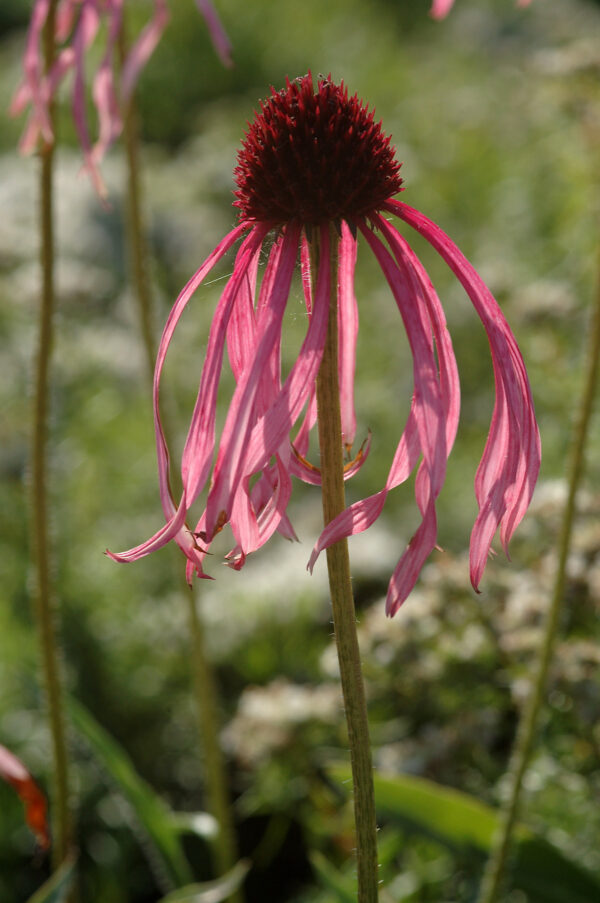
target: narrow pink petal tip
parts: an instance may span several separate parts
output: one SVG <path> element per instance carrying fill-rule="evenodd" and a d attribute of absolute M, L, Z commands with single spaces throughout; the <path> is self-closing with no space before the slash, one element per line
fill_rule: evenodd
<path fill-rule="evenodd" d="M 454 5 L 454 0 L 434 0 L 430 10 L 430 15 L 433 19 L 440 20 L 446 17 Z"/>

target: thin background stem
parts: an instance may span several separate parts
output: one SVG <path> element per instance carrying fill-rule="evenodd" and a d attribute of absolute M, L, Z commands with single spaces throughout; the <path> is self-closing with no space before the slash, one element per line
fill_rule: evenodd
<path fill-rule="evenodd" d="M 232 870 L 237 860 L 237 848 L 227 784 L 226 770 L 220 745 L 215 681 L 212 667 L 205 648 L 203 624 L 197 609 L 194 594 L 186 585 L 181 590 L 186 599 L 192 648 L 194 679 L 194 693 L 201 745 L 205 761 L 205 784 L 208 808 L 217 821 L 219 829 L 213 848 L 216 873 L 220 875 Z M 143 224 L 140 177 L 139 142 L 135 104 L 133 98 L 124 112 L 124 139 L 128 170 L 127 202 L 128 212 L 128 242 L 131 274 L 137 302 L 140 326 L 150 384 L 152 389 L 155 361 L 155 350 L 151 295 L 149 286 L 145 232 Z M 126 37 L 124 26 L 120 32 L 119 49 L 122 67 L 126 54 Z M 242 903 L 242 892 L 238 889 L 228 898 L 233 903 Z"/>
<path fill-rule="evenodd" d="M 56 615 L 51 579 L 47 486 L 47 446 L 49 399 L 49 376 L 53 336 L 53 315 L 55 302 L 54 279 L 53 177 L 54 141 L 44 144 L 40 151 L 40 259 L 42 275 L 39 328 L 35 383 L 31 485 L 33 559 L 35 575 L 34 612 L 39 638 L 52 744 L 54 790 L 52 795 L 53 865 L 55 871 L 67 857 L 72 843 L 72 822 L 69 801 L 68 757 L 66 744 L 59 655 L 55 623 Z M 54 34 L 57 0 L 51 1 L 43 36 L 45 71 L 49 71 L 55 56 Z M 56 127 L 53 108 L 49 110 L 53 133 Z"/>
<path fill-rule="evenodd" d="M 506 868 L 512 833 L 517 816 L 524 776 L 530 760 L 540 713 L 543 705 L 549 667 L 554 646 L 565 591 L 566 571 L 575 511 L 576 495 L 583 474 L 585 450 L 597 382 L 600 353 L 600 280 L 599 276 L 595 306 L 593 311 L 585 367 L 583 392 L 577 417 L 574 427 L 568 472 L 568 491 L 558 543 L 558 560 L 552 597 L 546 616 L 544 630 L 537 656 L 536 669 L 529 696 L 520 721 L 508 771 L 509 783 L 509 794 L 501 810 L 499 827 L 483 877 L 478 903 L 493 903 L 497 899 Z"/>
<path fill-rule="evenodd" d="M 378 894 L 377 834 L 371 752 L 367 709 L 356 627 L 356 619 L 352 589 L 347 541 L 343 539 L 327 549 L 327 561 L 334 626 L 351 756 L 357 845 L 358 903 L 377 903 Z M 343 471 L 343 454 L 338 375 L 337 276 L 337 233 L 330 228 L 331 252 L 330 308 L 326 346 L 317 381 L 318 426 L 321 464 L 323 513 L 325 526 L 345 509 Z M 319 259 L 318 245 L 314 240 L 311 247 L 313 264 Z"/>

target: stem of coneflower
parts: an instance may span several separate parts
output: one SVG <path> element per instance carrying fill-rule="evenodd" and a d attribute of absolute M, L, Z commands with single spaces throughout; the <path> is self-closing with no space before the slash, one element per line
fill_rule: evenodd
<path fill-rule="evenodd" d="M 215 682 L 210 661 L 206 654 L 202 621 L 198 613 L 193 593 L 186 586 L 182 593 L 186 598 L 192 647 L 194 678 L 194 692 L 200 737 L 205 759 L 205 778 L 208 808 L 220 827 L 214 843 L 215 868 L 219 875 L 232 869 L 237 860 L 237 851 L 224 762 L 219 740 Z M 128 212 L 127 225 L 131 272 L 137 303 L 143 344 L 151 388 L 153 382 L 155 359 L 155 348 L 152 318 L 152 302 L 147 271 L 147 251 L 143 223 L 141 197 L 138 130 L 135 103 L 132 98 L 125 111 L 123 132 L 128 170 Z M 122 67 L 126 54 L 126 38 L 123 27 L 120 33 L 119 50 Z M 228 899 L 233 903 L 242 903 L 242 892 L 238 889 Z"/>
<path fill-rule="evenodd" d="M 349 740 L 352 767 L 357 848 L 358 903 L 377 903 L 378 894 L 377 834 L 371 752 L 366 701 L 356 627 L 356 619 L 352 589 L 347 541 L 343 539 L 327 549 L 327 561 L 334 627 Z M 325 526 L 346 508 L 343 475 L 343 454 L 338 375 L 337 272 L 337 234 L 331 227 L 331 278 L 329 319 L 326 344 L 317 382 L 318 430 L 319 434 L 323 511 Z M 319 259 L 319 245 L 314 240 L 311 246 L 313 263 Z"/>
<path fill-rule="evenodd" d="M 51 580 L 47 487 L 47 447 L 49 392 L 49 374 L 53 334 L 54 282 L 53 178 L 54 141 L 44 143 L 40 151 L 40 259 L 42 275 L 38 345 L 36 365 L 33 433 L 31 489 L 33 555 L 35 576 L 34 611 L 40 642 L 43 673 L 52 743 L 54 788 L 52 812 L 53 840 L 53 866 L 56 870 L 68 855 L 72 842 L 72 824 L 69 799 L 68 758 L 66 744 L 60 666 L 55 620 L 56 616 Z M 52 0 L 44 30 L 44 51 L 45 71 L 49 71 L 55 56 L 54 34 L 57 0 Z M 53 108 L 49 112 L 53 131 L 55 127 Z"/>
<path fill-rule="evenodd" d="M 494 903 L 498 897 L 506 866 L 512 833 L 517 816 L 524 775 L 529 764 L 538 721 L 544 698 L 548 672 L 555 641 L 565 591 L 566 571 L 575 511 L 576 494 L 583 474 L 585 449 L 598 375 L 600 352 L 600 281 L 599 277 L 595 307 L 593 312 L 585 366 L 583 392 L 577 417 L 574 425 L 568 471 L 568 488 L 557 549 L 558 559 L 553 591 L 538 652 L 535 672 L 529 696 L 520 721 L 508 771 L 509 793 L 500 813 L 500 821 L 483 877 L 478 903 Z"/>

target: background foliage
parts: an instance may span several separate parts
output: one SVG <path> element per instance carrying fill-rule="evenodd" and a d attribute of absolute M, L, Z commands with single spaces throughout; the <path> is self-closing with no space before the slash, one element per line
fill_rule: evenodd
<path fill-rule="evenodd" d="M 161 325 L 179 288 L 236 218 L 230 202 L 236 150 L 247 119 L 270 86 L 305 72 L 331 73 L 376 107 L 404 162 L 405 199 L 433 218 L 459 243 L 498 297 L 517 335 L 529 368 L 542 434 L 544 458 L 540 489 L 507 561 L 491 561 L 479 597 L 470 590 L 465 552 L 475 509 L 472 481 L 491 415 L 493 380 L 485 336 L 468 301 L 443 265 L 412 235 L 445 304 L 462 375 L 463 417 L 440 506 L 440 544 L 413 595 L 393 622 L 384 619 L 382 599 L 391 568 L 417 523 L 410 484 L 392 494 L 383 524 L 350 543 L 377 765 L 383 776 L 417 775 L 497 805 L 554 563 L 553 547 L 564 488 L 561 480 L 596 274 L 599 110 L 598 4 L 582 0 L 538 0 L 525 12 L 505 0 L 459 0 L 446 23 L 431 22 L 426 1 L 218 1 L 219 10 L 234 45 L 235 68 L 222 70 L 192 1 L 172 4 L 172 21 L 140 84 L 147 212 L 157 324 Z M 180 581 L 181 561 L 167 549 L 135 565 L 116 566 L 101 553 L 134 545 L 160 524 L 150 403 L 123 247 L 124 162 L 118 147 L 104 164 L 111 206 L 103 210 L 80 171 L 67 109 L 63 110 L 57 175 L 59 307 L 52 387 L 51 484 L 57 592 L 62 615 L 62 646 L 69 689 L 120 746 L 135 773 L 177 813 L 202 811 L 205 801 L 189 687 L 188 638 Z M 254 862 L 246 883 L 248 899 L 330 903 L 347 898 L 351 825 L 344 789 L 331 769 L 344 758 L 345 744 L 323 563 L 309 579 L 304 566 L 319 526 L 319 500 L 313 491 L 296 486 L 293 518 L 302 546 L 276 539 L 238 575 L 213 562 L 214 583 L 198 588 L 222 695 L 222 719 L 243 854 Z M 29 532 L 26 499 L 32 358 L 37 306 L 35 161 L 18 159 L 15 147 L 21 127 L 2 113 L 0 132 L 0 512 L 0 736 L 45 783 L 49 757 L 28 591 Z M 524 821 L 569 860 L 600 880 L 598 610 L 600 595 L 600 437 L 596 422 L 589 451 L 588 479 L 569 568 L 569 597 L 540 740 L 527 782 Z M 159 847 L 131 796 L 83 731 L 73 728 L 82 898 L 96 903 L 155 902 L 171 885 Z M 411 390 L 407 346 L 392 300 L 368 254 L 359 255 L 359 433 L 373 430 L 372 458 L 349 491 L 352 499 L 380 489 L 407 410 Z M 406 802 L 381 814 L 382 876 L 394 901 L 470 901 L 480 872 L 481 856 L 407 817 Z M 167 369 L 169 419 L 181 443 L 196 391 L 205 338 L 221 283 L 218 276 L 192 302 Z M 26 900 L 46 876 L 9 788 L 0 787 L 0 898 L 8 903 Z M 5 0 L 0 10 L 0 110 L 6 110 L 19 70 L 29 3 Z M 205 831 L 177 833 L 198 881 L 210 876 Z M 517 870 L 510 903 L 547 902 L 549 891 L 532 888 Z M 297 348 L 302 315 L 299 285 L 288 312 L 288 360 Z M 130 4 L 141 23 L 148 5 Z"/>

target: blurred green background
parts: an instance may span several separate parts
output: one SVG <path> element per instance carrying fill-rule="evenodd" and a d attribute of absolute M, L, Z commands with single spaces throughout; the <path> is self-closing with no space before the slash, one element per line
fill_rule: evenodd
<path fill-rule="evenodd" d="M 394 491 L 377 526 L 350 543 L 377 769 L 384 775 L 418 775 L 497 804 L 554 567 L 553 551 L 564 491 L 563 473 L 597 275 L 600 6 L 590 0 L 536 0 L 524 11 L 508 0 L 460 0 L 445 23 L 430 21 L 427 0 L 217 1 L 234 49 L 234 68 L 221 67 L 192 0 L 181 0 L 138 88 L 143 140 L 145 202 L 157 330 L 181 286 L 235 221 L 231 176 L 242 132 L 268 87 L 306 72 L 333 74 L 377 110 L 402 159 L 406 200 L 440 224 L 465 252 L 498 298 L 516 334 L 529 369 L 543 442 L 543 468 L 534 504 L 514 542 L 510 564 L 500 554 L 488 567 L 479 597 L 470 588 L 466 555 L 475 506 L 472 484 L 493 407 L 493 376 L 485 334 L 459 284 L 425 244 L 405 231 L 430 273 L 444 305 L 458 358 L 463 396 L 461 426 L 439 506 L 440 543 L 412 596 L 392 623 L 383 618 L 383 599 L 391 570 L 418 522 L 411 483 Z M 60 113 L 61 148 L 57 158 L 58 307 L 53 365 L 50 482 L 56 584 L 67 685 L 130 756 L 135 769 L 176 811 L 202 811 L 205 801 L 190 683 L 188 630 L 177 553 L 166 549 L 136 564 L 117 566 L 102 551 L 129 548 L 161 525 L 150 400 L 124 246 L 124 158 L 117 144 L 103 166 L 111 204 L 103 209 L 84 176 L 66 101 Z M 310 579 L 304 567 L 319 529 L 319 492 L 296 484 L 291 515 L 302 545 L 275 538 L 238 573 L 226 569 L 215 554 L 198 595 L 221 693 L 222 720 L 242 852 L 254 861 L 246 883 L 248 901 L 326 903 L 345 899 L 352 873 L 350 811 L 329 765 L 345 757 L 343 716 L 338 689 L 323 561 Z M 50 757 L 31 611 L 27 488 L 33 357 L 37 312 L 36 160 L 20 158 L 15 149 L 22 125 L 5 114 L 17 82 L 30 5 L 20 0 L 3 0 L 0 15 L 0 741 L 17 753 L 47 787 Z M 569 570 L 568 597 L 539 745 L 527 780 L 523 821 L 600 881 L 600 703 L 598 606 L 600 597 L 600 433 L 595 419 L 589 447 L 587 477 Z M 72 731 L 83 900 L 98 903 L 147 903 L 169 889 L 157 854 L 121 788 L 81 735 Z M 381 488 L 406 416 L 411 390 L 411 360 L 396 307 L 367 248 L 360 246 L 356 289 L 361 315 L 357 378 L 358 437 L 373 431 L 372 457 L 348 490 L 350 501 Z M 476 888 L 483 857 L 442 837 L 399 808 L 381 815 L 382 876 L 394 901 L 470 901 Z M 232 266 L 229 259 L 189 306 L 166 369 L 166 398 L 172 430 L 182 444 L 195 397 L 208 328 L 218 293 Z M 24 901 L 46 876 L 11 790 L 0 785 L 0 900 Z M 300 283 L 290 298 L 285 353 L 291 361 L 303 325 Z M 190 834 L 184 840 L 197 880 L 210 878 L 206 840 Z M 539 903 L 560 899 L 527 884 L 519 871 L 505 901 Z M 127 2 L 133 29 L 147 20 L 149 4 Z"/>

